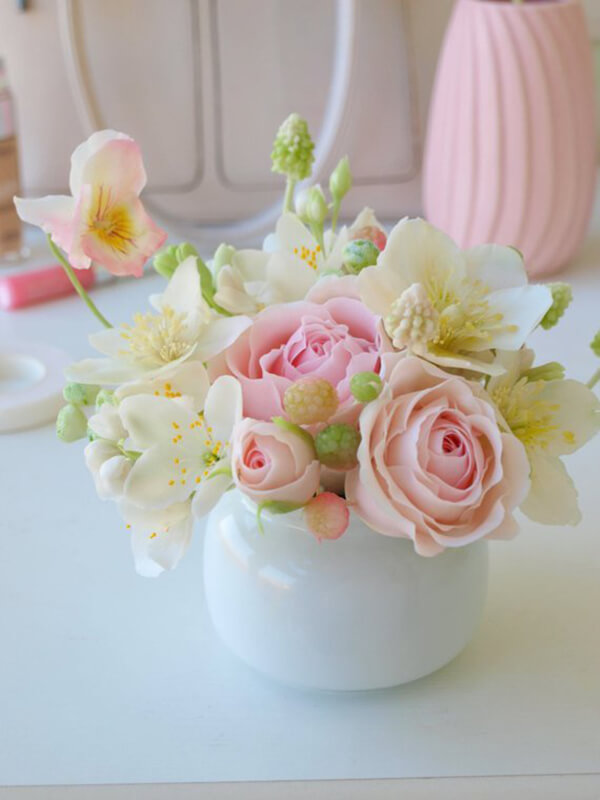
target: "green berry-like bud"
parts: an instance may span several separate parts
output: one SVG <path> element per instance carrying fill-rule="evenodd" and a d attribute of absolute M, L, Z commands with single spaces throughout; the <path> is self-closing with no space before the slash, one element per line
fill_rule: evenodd
<path fill-rule="evenodd" d="M 100 389 L 96 397 L 96 410 L 98 410 L 106 403 L 108 403 L 115 406 L 118 405 L 118 401 L 113 391 L 106 389 Z"/>
<path fill-rule="evenodd" d="M 558 362 L 549 362 L 530 369 L 525 372 L 522 377 L 526 378 L 528 382 L 560 380 L 564 379 L 565 375 L 565 367 Z"/>
<path fill-rule="evenodd" d="M 600 331 L 598 331 L 590 344 L 592 350 L 596 356 L 600 357 Z"/>
<path fill-rule="evenodd" d="M 357 452 L 361 438 L 359 431 L 355 428 L 349 425 L 341 423 L 336 423 L 328 426 L 318 433 L 315 439 L 315 445 L 319 461 L 324 465 L 333 469 L 344 470 L 352 469 L 357 464 Z"/>
<path fill-rule="evenodd" d="M 291 113 L 280 127 L 275 138 L 271 155 L 272 165 L 272 171 L 283 174 L 296 181 L 305 179 L 309 177 L 312 169 L 314 144 L 309 132 L 307 122 L 296 113 Z"/>
<path fill-rule="evenodd" d="M 572 300 L 572 290 L 570 285 L 566 283 L 552 283 L 547 286 L 551 290 L 553 303 L 543 318 L 540 323 L 541 327 L 546 330 L 550 329 L 556 325 L 565 312 Z"/>
<path fill-rule="evenodd" d="M 154 256 L 153 263 L 154 269 L 163 277 L 170 280 L 178 265 L 184 260 L 191 255 L 198 256 L 196 248 L 190 243 L 182 243 L 179 245 L 171 245 L 161 250 Z"/>
<path fill-rule="evenodd" d="M 75 383 L 67 383 L 63 390 L 63 396 L 66 401 L 75 405 L 84 406 L 93 405 L 100 390 L 100 386 Z"/>
<path fill-rule="evenodd" d="M 235 248 L 225 243 L 221 243 L 215 252 L 213 259 L 213 274 L 216 275 L 223 266 L 231 264 L 236 251 Z"/>
<path fill-rule="evenodd" d="M 77 405 L 70 403 L 59 410 L 56 422 L 56 432 L 59 439 L 68 443 L 76 441 L 85 437 L 87 432 L 87 419 L 85 415 Z"/>
<path fill-rule="evenodd" d="M 339 399 L 335 388 L 327 380 L 313 377 L 308 377 L 300 379 L 286 389 L 283 400 L 284 409 L 290 420 L 297 425 L 307 425 L 325 422 L 336 412 L 339 404 Z"/>
<path fill-rule="evenodd" d="M 338 163 L 336 167 L 331 174 L 329 181 L 329 189 L 333 200 L 339 203 L 342 199 L 352 187 L 352 175 L 350 169 L 349 160 L 346 155 Z"/>
<path fill-rule="evenodd" d="M 383 385 L 381 378 L 375 372 L 365 371 L 354 375 L 350 382 L 350 390 L 355 399 L 362 403 L 367 403 L 376 399 L 382 391 Z"/>
<path fill-rule="evenodd" d="M 358 239 L 347 243 L 343 250 L 343 262 L 346 268 L 350 273 L 357 274 L 363 269 L 369 266 L 375 265 L 380 252 L 376 245 L 371 241 L 366 239 Z"/>
<path fill-rule="evenodd" d="M 314 225 L 321 226 L 327 217 L 328 212 L 327 202 L 320 186 L 316 185 L 308 189 L 306 196 L 306 200 L 303 212 L 303 217 L 309 224 Z"/>

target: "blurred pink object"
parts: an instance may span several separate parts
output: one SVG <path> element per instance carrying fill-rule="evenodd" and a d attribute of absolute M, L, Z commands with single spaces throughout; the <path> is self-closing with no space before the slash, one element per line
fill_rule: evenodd
<path fill-rule="evenodd" d="M 516 246 L 523 254 L 530 275 L 548 275 L 560 269 L 572 258 L 584 238 L 591 211 L 596 181 L 596 140 L 593 67 L 589 37 L 580 0 L 543 0 L 518 4 L 497 0 L 457 0 L 440 57 L 431 105 L 424 168 L 424 201 L 426 217 L 465 247 L 490 242 Z"/>

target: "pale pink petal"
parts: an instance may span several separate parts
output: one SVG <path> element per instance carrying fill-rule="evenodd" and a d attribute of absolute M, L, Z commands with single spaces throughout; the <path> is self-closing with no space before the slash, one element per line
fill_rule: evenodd
<path fill-rule="evenodd" d="M 50 234 L 55 244 L 65 251 L 69 251 L 73 234 L 73 220 L 75 212 L 75 200 L 71 197 L 59 195 L 52 195 L 41 198 L 30 199 L 14 197 L 14 201 L 18 215 L 23 221 L 39 227 L 46 233 Z M 88 259 L 88 263 L 83 265 L 84 269 L 91 265 Z"/>
<path fill-rule="evenodd" d="M 308 528 L 318 540 L 326 539 L 333 540 L 340 538 L 346 532 L 349 522 L 349 511 L 346 503 L 341 497 L 329 492 L 323 492 L 309 502 L 304 509 L 304 515 Z"/>
<path fill-rule="evenodd" d="M 162 246 L 167 236 L 166 232 L 157 227 L 146 213 L 140 200 L 134 195 L 121 198 L 118 203 L 109 205 L 106 215 L 109 219 L 116 219 L 120 222 L 109 233 L 103 234 L 104 222 L 100 221 L 97 228 L 94 224 L 95 204 L 99 201 L 88 185 L 82 191 L 82 200 L 78 207 L 75 220 L 76 230 L 70 255 L 73 266 L 78 266 L 80 252 L 115 275 L 142 275 L 145 262 Z"/>
<path fill-rule="evenodd" d="M 104 184 L 112 187 L 117 194 L 132 193 L 139 195 L 146 182 L 146 175 L 139 146 L 131 137 L 113 130 L 103 130 L 94 133 L 84 142 L 77 147 L 71 157 L 70 189 L 73 196 L 77 198 L 83 186 Z"/>

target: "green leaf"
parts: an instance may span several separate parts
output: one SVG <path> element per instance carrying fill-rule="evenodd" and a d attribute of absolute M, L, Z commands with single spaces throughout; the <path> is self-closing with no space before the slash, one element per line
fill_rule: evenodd
<path fill-rule="evenodd" d="M 263 511 L 268 511 L 268 512 L 276 515 L 290 513 L 303 507 L 303 504 L 299 504 L 285 501 L 266 501 L 257 505 L 256 519 L 259 532 L 264 536 L 264 528 L 261 517 Z"/>
<path fill-rule="evenodd" d="M 201 258 L 198 256 L 196 257 L 197 267 L 200 278 L 202 294 L 204 299 L 209 306 L 222 315 L 227 316 L 232 316 L 232 314 L 221 307 L 214 301 L 215 290 L 213 282 L 213 277 L 210 270 Z"/>
<path fill-rule="evenodd" d="M 271 418 L 273 423 L 282 430 L 295 434 L 305 441 L 305 442 L 311 449 L 315 458 L 317 457 L 314 439 L 310 433 L 300 426 L 287 420 L 284 417 L 279 416 Z"/>

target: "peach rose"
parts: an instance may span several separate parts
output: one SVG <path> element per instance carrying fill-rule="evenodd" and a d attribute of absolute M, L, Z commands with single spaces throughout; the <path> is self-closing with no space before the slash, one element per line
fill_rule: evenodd
<path fill-rule="evenodd" d="M 389 343 L 381 333 L 378 318 L 368 310 L 360 300 L 350 297 L 331 297 L 322 303 L 303 301 L 269 307 L 258 315 L 253 323 L 221 357 L 210 365 L 211 375 L 229 373 L 238 379 L 242 387 L 245 416 L 269 420 L 273 417 L 284 414 L 283 397 L 286 389 L 298 379 L 309 376 L 325 379 L 336 388 L 340 403 L 333 421 L 355 422 L 361 407 L 350 394 L 350 380 L 355 373 L 366 371 L 380 372 L 380 350 L 391 349 Z"/>
<path fill-rule="evenodd" d="M 365 406 L 360 418 L 361 443 L 358 453 L 359 466 L 347 475 L 346 492 L 349 504 L 370 527 L 383 534 L 411 538 L 419 555 L 433 556 L 447 547 L 458 547 L 482 538 L 509 538 L 516 534 L 518 528 L 511 512 L 526 498 L 529 487 L 529 464 L 524 447 L 516 437 L 499 429 L 494 410 L 480 387 L 462 378 L 451 376 L 417 357 L 385 356 L 386 385 L 379 398 Z"/>
<path fill-rule="evenodd" d="M 237 424 L 233 432 L 232 457 L 232 471 L 236 486 L 257 504 L 273 501 L 281 501 L 302 505 L 308 502 L 319 488 L 320 476 L 320 464 L 315 455 L 314 448 L 298 434 L 280 427 L 274 423 L 245 418 Z"/>

